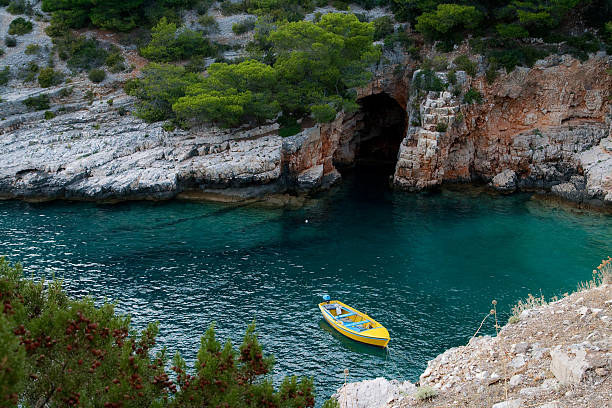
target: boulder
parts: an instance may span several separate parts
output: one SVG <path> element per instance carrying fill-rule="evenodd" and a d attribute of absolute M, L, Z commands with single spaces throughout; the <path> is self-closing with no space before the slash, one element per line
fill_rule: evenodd
<path fill-rule="evenodd" d="M 590 366 L 586 358 L 586 351 L 584 347 L 572 347 L 574 353 L 574 357 L 571 356 L 572 353 L 567 351 L 560 346 L 557 346 L 550 352 L 551 356 L 551 363 L 550 368 L 553 373 L 559 382 L 564 385 L 575 385 L 579 384 L 583 381 L 586 371 Z"/>
<path fill-rule="evenodd" d="M 416 392 L 417 387 L 408 381 L 402 382 L 395 380 L 390 381 L 384 378 L 380 377 L 379 378 L 353 383 L 347 383 L 332 396 L 337 399 L 340 407 L 363 408 L 381 408 L 386 407 L 388 403 Z"/>
<path fill-rule="evenodd" d="M 515 191 L 517 187 L 517 176 L 515 171 L 507 169 L 496 175 L 493 179 L 491 183 L 492 187 L 498 191 L 506 193 L 510 193 Z"/>

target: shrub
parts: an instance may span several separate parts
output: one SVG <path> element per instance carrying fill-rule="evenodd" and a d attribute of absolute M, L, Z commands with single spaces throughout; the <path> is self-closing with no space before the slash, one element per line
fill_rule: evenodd
<path fill-rule="evenodd" d="M 0 56 L 3 56 L 5 53 L 4 49 L 0 47 Z"/>
<path fill-rule="evenodd" d="M 425 91 L 433 91 L 440 92 L 445 89 L 445 85 L 440 78 L 438 78 L 434 72 L 428 69 L 419 71 L 415 79 L 414 84 L 417 89 Z"/>
<path fill-rule="evenodd" d="M 463 101 L 466 103 L 471 104 L 476 103 L 480 104 L 483 101 L 481 93 L 473 88 L 471 88 L 465 93 Z"/>
<path fill-rule="evenodd" d="M 374 40 L 377 41 L 386 37 L 394 32 L 394 26 L 392 18 L 389 16 L 383 16 L 373 20 L 374 28 Z"/>
<path fill-rule="evenodd" d="M 214 0 L 201 0 L 197 3 L 196 8 L 196 12 L 200 15 L 205 15 L 214 2 Z"/>
<path fill-rule="evenodd" d="M 311 114 L 314 120 L 318 123 L 326 123 L 330 122 L 334 120 L 336 116 L 336 110 L 331 106 L 327 104 L 317 104 L 319 105 L 314 105 L 310 107 Z"/>
<path fill-rule="evenodd" d="M 423 401 L 430 400 L 434 398 L 439 394 L 436 390 L 429 386 L 420 386 L 414 395 L 415 399 L 419 401 Z"/>
<path fill-rule="evenodd" d="M 9 26 L 8 34 L 13 35 L 23 35 L 28 33 L 32 31 L 33 27 L 32 22 L 25 19 L 21 17 L 19 17 L 13 20 L 12 20 Z"/>
<path fill-rule="evenodd" d="M 439 56 L 434 57 L 431 63 L 433 70 L 438 71 L 445 71 L 448 65 L 448 62 L 445 56 L 441 55 L 437 55 Z"/>
<path fill-rule="evenodd" d="M 220 29 L 219 25 L 215 18 L 209 15 L 205 15 L 200 17 L 198 21 L 201 26 L 202 26 L 202 31 L 207 34 L 211 34 L 218 33 Z"/>
<path fill-rule="evenodd" d="M 68 97 L 68 96 L 72 95 L 74 89 L 72 88 L 74 87 L 65 87 L 67 88 L 62 88 L 59 93 L 59 96 L 63 98 Z"/>
<path fill-rule="evenodd" d="M 166 64 L 151 63 L 144 67 L 142 71 L 142 78 L 131 80 L 125 84 L 125 90 L 127 94 L 138 97 L 139 101 L 136 105 L 136 115 L 141 118 L 149 122 L 159 121 L 176 117 L 171 106 L 184 96 L 188 86 L 196 82 L 198 78 L 197 74 L 187 73 L 183 67 Z"/>
<path fill-rule="evenodd" d="M 109 53 L 105 60 L 105 64 L 109 69 L 109 71 L 115 73 L 123 71 L 126 69 L 125 62 L 124 58 L 119 50 L 114 50 L 110 53 Z"/>
<path fill-rule="evenodd" d="M 25 67 L 26 68 L 19 71 L 20 78 L 24 80 L 26 82 L 33 82 L 36 78 L 39 71 L 39 66 L 34 61 L 30 61 Z"/>
<path fill-rule="evenodd" d="M 102 66 L 105 62 L 108 55 L 107 50 L 101 47 L 98 41 L 92 38 L 89 39 L 83 36 L 75 38 L 68 36 L 54 40 L 55 46 L 61 59 L 66 60 L 69 68 L 73 71 L 85 71 Z"/>
<path fill-rule="evenodd" d="M 455 4 L 438 4 L 436 11 L 425 12 L 416 18 L 417 23 L 415 29 L 431 39 L 444 38 L 452 34 L 456 35 L 461 33 L 462 31 L 476 28 L 479 24 L 483 17 L 482 13 L 473 6 L 467 6 Z"/>
<path fill-rule="evenodd" d="M 454 85 L 457 83 L 457 78 L 455 70 L 449 70 L 447 74 L 447 79 L 449 84 Z"/>
<path fill-rule="evenodd" d="M 42 95 L 27 98 L 23 103 L 29 108 L 37 111 L 40 110 L 44 110 L 49 109 L 50 105 L 50 100 L 49 95 L 45 94 L 40 94 Z"/>
<path fill-rule="evenodd" d="M 236 23 L 232 25 L 232 30 L 236 35 L 240 35 L 253 30 L 255 28 L 256 20 L 257 19 L 249 18 L 237 23 Z"/>
<path fill-rule="evenodd" d="M 44 68 L 39 71 L 38 79 L 39 85 L 44 88 L 60 84 L 63 80 L 63 76 L 61 72 L 56 71 L 51 68 Z"/>
<path fill-rule="evenodd" d="M 1 70 L 0 71 L 0 86 L 5 85 L 9 82 L 10 78 L 10 68 L 7 66 L 6 66 Z"/>
<path fill-rule="evenodd" d="M 513 316 L 515 315 L 509 317 L 508 322 L 510 324 L 515 324 L 519 322 L 520 320 L 521 319 L 517 316 Z"/>
<path fill-rule="evenodd" d="M 295 117 L 291 116 L 287 116 L 283 115 L 278 120 L 280 126 L 279 129 L 279 136 L 283 137 L 287 137 L 295 135 L 301 132 L 301 125 L 297 121 Z"/>
<path fill-rule="evenodd" d="M 8 47 L 15 47 L 17 43 L 16 39 L 14 37 L 6 36 L 5 39 L 5 45 Z"/>
<path fill-rule="evenodd" d="M 448 125 L 447 124 L 442 122 L 438 122 L 436 126 L 436 131 L 442 133 L 446 132 L 448 127 Z"/>
<path fill-rule="evenodd" d="M 44 116 L 45 119 L 48 120 L 52 119 L 56 116 L 54 112 L 50 111 L 45 111 Z"/>
<path fill-rule="evenodd" d="M 467 55 L 458 55 L 453 62 L 459 70 L 464 71 L 473 78 L 476 74 L 477 63 L 471 61 Z"/>
<path fill-rule="evenodd" d="M 29 44 L 24 51 L 26 55 L 30 55 L 37 54 L 41 51 L 41 49 L 40 45 L 36 44 Z"/>
<path fill-rule="evenodd" d="M 103 81 L 106 77 L 106 72 L 102 69 L 93 69 L 89 71 L 88 76 L 88 77 L 91 81 L 95 83 L 99 83 Z"/>
<path fill-rule="evenodd" d="M 347 2 L 340 0 L 332 0 L 331 3 L 332 7 L 333 7 L 338 10 L 343 11 L 347 11 L 349 10 L 349 6 Z"/>
<path fill-rule="evenodd" d="M 33 10 L 32 6 L 30 2 L 26 0 L 11 0 L 7 8 L 8 12 L 14 15 L 22 14 L 31 15 L 33 14 Z"/>
<path fill-rule="evenodd" d="M 519 39 L 528 37 L 529 35 L 528 31 L 523 27 L 517 24 L 496 24 L 496 30 L 500 37 L 506 39 Z"/>
<path fill-rule="evenodd" d="M 208 40 L 204 38 L 201 34 L 191 30 L 185 29 L 178 30 L 176 24 L 169 22 L 164 16 L 152 30 L 152 38 L 148 45 L 140 49 L 141 56 L 156 62 L 164 62 L 177 61 L 187 59 L 193 56 L 212 56 L 216 55 L 216 50 Z"/>

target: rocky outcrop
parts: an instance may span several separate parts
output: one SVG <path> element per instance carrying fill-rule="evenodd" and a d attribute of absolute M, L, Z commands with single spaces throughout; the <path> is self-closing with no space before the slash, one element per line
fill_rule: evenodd
<path fill-rule="evenodd" d="M 555 185 L 566 184 L 551 191 L 571 201 L 612 204 L 612 155 L 610 151 L 610 124 L 612 113 L 609 97 L 612 89 L 612 76 L 605 72 L 612 63 L 612 57 L 598 56 L 582 63 L 568 56 L 553 56 L 539 62 L 532 68 L 517 68 L 509 75 L 502 75 L 490 86 L 482 78 L 468 79 L 464 87 L 479 90 L 483 98 L 482 104 L 464 105 L 447 92 L 430 92 L 422 99 L 415 99 L 415 90 L 409 106 L 416 104 L 417 108 L 409 108 L 411 126 L 401 146 L 393 184 L 402 189 L 416 190 L 438 186 L 446 182 L 484 180 L 500 191 L 509 192 L 517 188 L 550 190 Z M 578 182 L 577 175 L 586 177 L 586 184 Z"/>
<path fill-rule="evenodd" d="M 417 387 L 408 381 L 402 382 L 395 380 L 390 380 L 380 377 L 372 380 L 365 380 L 360 382 L 344 384 L 333 397 L 338 401 L 340 407 L 363 408 L 384 408 L 416 392 Z"/>
<path fill-rule="evenodd" d="M 575 293 L 560 300 L 522 311 L 516 323 L 509 323 L 495 336 L 472 337 L 466 346 L 452 348 L 428 362 L 426 370 L 420 375 L 419 386 L 429 386 L 438 391 L 438 396 L 430 402 L 416 400 L 414 392 L 389 401 L 385 408 L 426 407 L 448 407 L 453 406 L 482 408 L 519 407 L 560 407 L 593 408 L 608 407 L 612 402 L 612 284 L 603 285 Z M 354 399 L 343 397 L 347 407 L 358 403 L 356 398 L 363 395 L 370 388 L 370 382 L 364 382 L 344 385 L 337 393 L 337 397 L 342 397 L 341 391 L 349 390 Z M 387 399 L 388 393 L 381 389 L 379 399 L 374 392 L 368 393 L 370 400 L 377 401 Z"/>
<path fill-rule="evenodd" d="M 0 169 L 0 196 L 6 198 L 21 198 L 33 200 L 45 200 L 54 198 L 97 200 L 162 199 L 174 197 L 183 192 L 214 192 L 223 187 L 225 194 L 241 197 L 248 197 L 282 190 L 278 182 L 281 175 L 281 158 L 282 140 L 276 134 L 277 124 L 230 133 L 214 129 L 202 129 L 190 132 L 162 130 L 161 124 L 147 124 L 128 114 L 122 114 L 122 108 L 130 107 L 133 101 L 119 92 L 103 95 L 91 105 L 76 103 L 64 105 L 75 111 L 59 112 L 57 117 L 45 121 L 41 113 L 35 112 L 26 117 L 15 117 L 0 123 L 0 143 L 3 153 Z"/>

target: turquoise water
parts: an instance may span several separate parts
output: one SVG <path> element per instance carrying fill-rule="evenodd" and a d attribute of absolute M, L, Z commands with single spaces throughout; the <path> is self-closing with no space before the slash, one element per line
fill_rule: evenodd
<path fill-rule="evenodd" d="M 496 299 L 506 321 L 510 305 L 530 292 L 550 296 L 574 289 L 578 281 L 590 278 L 590 273 L 603 257 L 612 254 L 612 216 L 590 212 L 577 212 L 534 200 L 530 195 L 496 196 L 475 189 L 424 194 L 394 193 L 369 184 L 368 174 L 359 173 L 300 209 L 279 209 L 240 205 L 177 202 L 98 205 L 83 203 L 30 204 L 12 201 L 0 202 L 0 254 L 24 263 L 29 274 L 62 277 L 69 292 L 77 297 L 87 294 L 119 301 L 119 311 L 133 314 L 133 325 L 141 329 L 150 320 L 160 320 L 160 343 L 190 359 L 194 359 L 200 336 L 212 321 L 217 321 L 218 336 L 238 343 L 248 323 L 255 318 L 264 349 L 276 356 L 275 378 L 287 373 L 314 376 L 320 397 L 327 397 L 344 382 L 344 369 L 349 368 L 351 381 L 379 376 L 416 380 L 430 359 L 449 347 L 465 344 Z M 323 320 L 316 306 L 322 293 L 328 293 L 370 314 L 388 328 L 392 337 L 389 356 L 382 350 L 357 344 L 337 334 Z"/>

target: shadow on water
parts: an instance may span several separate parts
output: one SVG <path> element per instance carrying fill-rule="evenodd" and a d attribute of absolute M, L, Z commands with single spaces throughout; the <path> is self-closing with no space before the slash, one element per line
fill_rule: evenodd
<path fill-rule="evenodd" d="M 383 348 L 358 342 L 348 338 L 337 331 L 328 323 L 324 319 L 320 319 L 318 324 L 319 328 L 328 333 L 344 348 L 352 352 L 366 354 L 380 358 L 384 360 L 386 356 L 387 351 Z"/>

